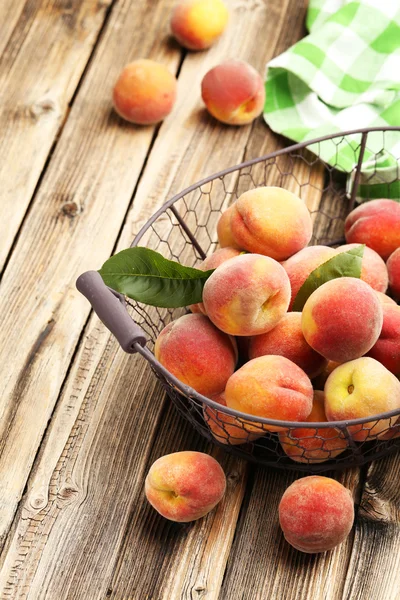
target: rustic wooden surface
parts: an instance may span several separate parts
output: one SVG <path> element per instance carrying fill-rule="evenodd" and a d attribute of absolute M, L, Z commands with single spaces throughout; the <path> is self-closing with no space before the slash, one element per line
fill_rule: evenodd
<path fill-rule="evenodd" d="M 362 469 L 354 469 L 338 476 L 353 492 L 358 512 L 355 527 L 345 544 L 327 555 L 307 556 L 294 551 L 284 541 L 277 524 L 277 505 L 283 492 L 296 475 L 255 467 L 210 446 L 173 409 L 141 357 L 125 355 L 73 286 L 80 272 L 98 267 L 113 251 L 126 247 L 149 216 L 174 193 L 202 177 L 236 163 L 283 147 L 288 143 L 270 132 L 261 119 L 249 127 L 236 128 L 220 125 L 203 110 L 198 89 L 203 74 L 225 57 L 237 56 L 251 62 L 261 73 L 267 60 L 283 51 L 304 34 L 305 0 L 227 0 L 231 16 L 228 30 L 213 48 L 203 53 L 185 53 L 168 35 L 168 18 L 175 0 L 4 0 L 0 5 L 0 181 L 2 218 L 0 222 L 0 375 L 3 390 L 0 408 L 0 598 L 57 599 L 250 599 L 331 600 L 342 599 L 394 600 L 400 598 L 399 458 L 394 456 Z M 158 456 L 185 448 L 210 452 L 221 462 L 228 479 L 228 492 L 216 510 L 200 521 L 183 525 L 172 524 L 158 516 L 143 497 L 143 482 L 149 466 Z M 160 60 L 178 75 L 178 100 L 173 112 L 160 127 L 138 128 L 122 122 L 111 110 L 109 92 L 124 63 L 141 56 Z M 321 168 L 296 167 L 295 178 L 287 175 L 285 159 L 280 159 L 280 176 L 271 173 L 267 183 L 282 185 L 300 194 L 310 178 L 316 189 L 306 197 L 310 210 L 331 209 L 330 197 L 317 192 L 323 177 Z"/>

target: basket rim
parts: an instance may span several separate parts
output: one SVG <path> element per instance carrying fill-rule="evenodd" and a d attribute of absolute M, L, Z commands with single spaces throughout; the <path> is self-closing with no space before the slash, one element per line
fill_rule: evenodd
<path fill-rule="evenodd" d="M 332 139 L 353 135 L 373 132 L 400 131 L 400 126 L 388 126 L 386 127 L 375 127 L 352 130 L 330 134 L 313 139 L 294 144 L 271 153 L 242 162 L 217 172 L 196 182 L 174 195 L 168 200 L 148 219 L 135 236 L 130 247 L 135 247 L 149 227 L 156 221 L 158 217 L 176 202 L 187 194 L 214 180 L 236 171 L 240 169 L 248 167 L 271 158 L 290 153 L 296 150 L 300 150 L 311 145 Z"/>
<path fill-rule="evenodd" d="M 396 417 L 400 417 L 400 407 L 392 410 L 361 418 L 336 421 L 316 422 L 300 421 L 285 421 L 266 418 L 249 414 L 224 406 L 201 394 L 189 386 L 185 385 L 163 366 L 146 346 L 135 344 L 135 349 L 153 366 L 155 370 L 162 373 L 165 379 L 170 380 L 183 395 L 190 400 L 194 400 L 222 413 L 237 417 L 243 421 L 250 421 L 256 424 L 267 425 L 289 429 L 299 428 L 306 429 L 317 429 L 334 428 L 342 430 L 348 435 L 348 427 L 386 420 Z M 334 133 L 298 143 L 253 159 L 248 160 L 222 170 L 202 179 L 187 187 L 167 200 L 146 222 L 135 236 L 130 247 L 136 247 L 145 233 L 158 217 L 179 200 L 187 194 L 214 180 L 236 171 L 259 163 L 271 158 L 289 153 L 331 139 L 353 135 L 373 132 L 400 131 L 400 126 L 389 126 L 385 127 L 370 127 Z M 374 437 L 372 441 L 380 438 Z M 389 426 L 393 427 L 395 423 Z"/>

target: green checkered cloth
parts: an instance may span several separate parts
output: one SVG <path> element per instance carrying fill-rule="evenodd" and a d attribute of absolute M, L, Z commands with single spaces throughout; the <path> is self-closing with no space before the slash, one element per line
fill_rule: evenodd
<path fill-rule="evenodd" d="M 267 66 L 264 117 L 271 129 L 297 142 L 301 142 L 333 133 L 369 127 L 400 126 L 400 0 L 310 0 L 306 24 L 310 34 L 283 54 L 273 59 Z M 357 196 L 357 201 L 385 197 L 400 200 L 400 131 L 369 132 Z M 348 173 L 348 193 L 351 189 L 360 148 L 361 133 L 323 142 L 310 148 L 327 163 Z"/>

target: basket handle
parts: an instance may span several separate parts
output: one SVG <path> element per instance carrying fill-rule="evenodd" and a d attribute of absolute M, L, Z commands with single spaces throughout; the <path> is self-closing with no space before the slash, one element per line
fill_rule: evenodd
<path fill-rule="evenodd" d="M 126 303 L 123 295 L 106 286 L 98 272 L 94 271 L 88 271 L 79 276 L 76 282 L 76 286 L 79 292 L 87 298 L 98 317 L 116 338 L 124 351 L 132 354 L 137 352 L 137 344 L 144 347 L 147 340 L 144 332 L 141 327 L 134 322 L 126 310 Z"/>

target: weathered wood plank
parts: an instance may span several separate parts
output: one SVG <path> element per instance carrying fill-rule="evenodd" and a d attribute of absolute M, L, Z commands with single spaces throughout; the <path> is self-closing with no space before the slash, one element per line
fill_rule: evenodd
<path fill-rule="evenodd" d="M 369 466 L 364 487 L 362 493 L 355 530 L 354 542 L 348 567 L 345 585 L 342 598 L 348 600 L 361 600 L 365 598 L 380 600 L 398 600 L 400 596 L 400 501 L 399 482 L 400 456 L 397 454 L 375 462 Z"/>
<path fill-rule="evenodd" d="M 221 598 L 232 598 L 244 600 L 267 598 L 274 600 L 335 600 L 342 598 L 342 592 L 353 541 L 352 533 L 343 544 L 331 552 L 318 555 L 307 555 L 295 550 L 287 544 L 279 527 L 278 506 L 285 489 L 298 477 L 293 473 L 256 468 L 254 476 L 254 483 L 250 493 L 246 495 L 246 510 L 242 511 L 221 592 Z M 359 471 L 356 469 L 347 471 L 339 476 L 332 475 L 355 493 L 359 482 Z"/>
<path fill-rule="evenodd" d="M 0 4 L 0 56 L 7 46 L 10 37 L 15 26 L 20 18 L 27 0 L 3 0 Z"/>
<path fill-rule="evenodd" d="M 68 106 L 92 51 L 109 6 L 113 0 L 74 0 L 67 2 L 38 0 L 27 2 L 17 21 L 13 26 L 13 21 L 18 15 L 19 4 L 14 8 L 6 1 L 0 9 L 0 22 L 3 27 L 12 26 L 13 30 L 5 51 L 0 60 L 0 166 L 1 211 L 0 230 L 0 273 L 42 172 L 48 155 L 67 112 Z M 0 35 L 0 52 L 3 39 Z"/>
<path fill-rule="evenodd" d="M 110 100 L 112 87 L 120 69 L 127 62 L 138 55 L 160 60 L 176 70 L 180 61 L 180 49 L 175 45 L 164 43 L 168 30 L 168 20 L 173 0 L 138 3 L 125 0 L 116 5 L 70 115 L 3 277 L 0 301 L 1 334 L 0 369 L 3 387 L 0 432 L 0 544 L 8 530 L 45 428 L 52 412 L 73 352 L 89 311 L 89 305 L 74 288 L 75 278 L 83 271 L 100 265 L 111 253 L 154 133 L 154 127 L 136 128 L 124 123 L 112 113 Z M 136 24 L 146 22 L 147 26 L 138 28 Z"/>

